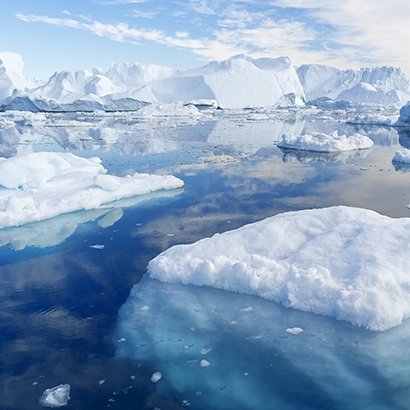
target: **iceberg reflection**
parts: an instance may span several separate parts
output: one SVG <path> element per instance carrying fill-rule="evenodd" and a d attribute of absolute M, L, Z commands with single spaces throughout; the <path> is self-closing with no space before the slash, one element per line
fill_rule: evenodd
<path fill-rule="evenodd" d="M 58 245 L 68 238 L 75 232 L 79 225 L 97 220 L 98 227 L 107 228 L 115 224 L 123 215 L 123 208 L 132 207 L 144 201 L 151 200 L 155 198 L 171 198 L 183 192 L 182 187 L 181 189 L 157 191 L 146 195 L 137 196 L 117 201 L 105 206 L 96 209 L 85 211 L 79 211 L 61 215 L 47 220 L 25 224 L 19 227 L 13 227 L 0 229 L 0 247 L 5 246 L 9 244 L 14 250 L 22 250 L 28 247 L 45 248 Z"/>
<path fill-rule="evenodd" d="M 345 163 L 349 161 L 365 158 L 372 152 L 373 148 L 357 150 L 353 150 L 340 152 L 326 152 L 308 151 L 280 148 L 283 153 L 283 162 L 288 163 L 292 163 L 299 162 L 303 163 L 314 162 L 320 162 Z"/>

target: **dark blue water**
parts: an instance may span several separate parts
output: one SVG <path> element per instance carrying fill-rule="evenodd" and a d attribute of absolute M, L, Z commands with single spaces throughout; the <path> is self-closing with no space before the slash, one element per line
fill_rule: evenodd
<path fill-rule="evenodd" d="M 46 241 L 38 235 L 24 246 L 23 238 L 44 228 L 35 224 L 2 231 L 0 253 L 0 409 L 35 409 L 41 407 L 38 401 L 44 390 L 62 383 L 71 384 L 71 397 L 67 409 L 178 409 L 184 407 L 179 392 L 162 392 L 149 380 L 154 370 L 150 364 L 124 357 L 117 357 L 114 339 L 119 310 L 126 301 L 132 287 L 142 278 L 151 259 L 174 244 L 187 243 L 286 211 L 343 204 L 368 208 L 393 217 L 409 216 L 410 211 L 404 206 L 410 203 L 410 172 L 395 169 L 391 162 L 394 152 L 407 142 L 406 135 L 398 135 L 395 130 L 373 127 L 371 131 L 376 145 L 366 157 L 328 158 L 282 152 L 275 145 L 275 139 L 255 134 L 252 142 L 240 140 L 236 146 L 231 137 L 216 141 L 208 136 L 217 125 L 205 123 L 194 126 L 164 128 L 162 133 L 145 125 L 135 131 L 135 124 L 122 125 L 120 129 L 124 138 L 111 145 L 88 146 L 76 136 L 70 144 L 66 140 L 76 129 L 51 130 L 43 128 L 30 131 L 37 140 L 27 144 L 35 150 L 69 150 L 81 156 L 100 156 L 109 173 L 123 175 L 129 171 L 170 173 L 184 180 L 186 187 L 171 197 L 159 196 L 137 203 L 120 205 L 123 215 L 110 226 L 100 222 L 105 217 L 89 211 L 60 217 L 51 223 L 61 233 Z M 280 381 L 285 401 L 308 400 L 300 408 L 337 408 L 330 397 L 315 388 L 310 380 L 296 380 L 297 372 L 290 372 Z M 3 137 L 9 156 L 18 151 L 24 126 L 20 126 L 12 139 Z M 376 399 L 375 408 L 394 408 L 395 404 L 380 398 L 379 407 Z M 155 144 L 157 136 L 163 144 L 159 149 Z M 250 355 L 248 360 L 255 361 L 258 357 Z"/>

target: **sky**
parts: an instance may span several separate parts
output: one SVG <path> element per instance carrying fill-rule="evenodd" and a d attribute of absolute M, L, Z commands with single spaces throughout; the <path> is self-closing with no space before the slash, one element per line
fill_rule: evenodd
<path fill-rule="evenodd" d="M 23 74 L 27 79 L 47 79 L 56 71 L 81 69 L 90 70 L 95 66 L 107 71 L 112 63 L 133 62 L 158 64 L 179 69 L 186 69 L 201 66 L 212 60 L 224 60 L 234 55 L 245 54 L 255 58 L 288 56 L 296 66 L 304 64 L 325 64 L 342 69 L 381 66 L 385 65 L 400 67 L 410 79 L 410 54 L 407 49 L 410 42 L 410 1 L 398 0 L 249 0 L 226 1 L 222 0 L 43 0 L 3 0 L 0 10 L 0 50 L 20 54 L 25 64 Z"/>

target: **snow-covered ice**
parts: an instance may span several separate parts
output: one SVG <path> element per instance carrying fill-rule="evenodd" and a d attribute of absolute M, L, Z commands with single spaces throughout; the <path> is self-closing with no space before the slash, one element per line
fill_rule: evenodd
<path fill-rule="evenodd" d="M 410 315 L 410 261 L 408 257 L 410 238 L 410 218 L 393 219 L 369 210 L 340 206 L 327 208 L 284 213 L 238 229 L 201 240 L 194 244 L 173 246 L 150 261 L 148 268 L 149 276 L 165 282 L 206 286 L 258 296 L 281 303 L 287 307 L 334 317 L 374 331 L 382 331 L 398 325 Z"/>
<path fill-rule="evenodd" d="M 70 392 L 71 386 L 68 384 L 61 384 L 57 386 L 52 388 L 50 388 L 45 390 L 39 400 L 40 404 L 44 406 L 53 408 L 62 407 L 66 406 L 70 398 Z"/>
<path fill-rule="evenodd" d="M 162 176 L 136 173 L 122 177 L 107 174 L 106 170 L 101 164 L 101 159 L 94 157 L 89 159 L 78 157 L 71 153 L 37 152 L 5 159 L 0 157 L 0 228 L 15 226 L 51 218 L 58 215 L 75 211 L 94 209 L 111 202 L 139 195 L 146 195 L 156 191 L 175 189 L 183 186 L 183 182 L 178 178 L 168 175 Z"/>
<path fill-rule="evenodd" d="M 312 133 L 307 135 L 303 135 L 283 134 L 282 139 L 278 144 L 278 147 L 282 148 L 308 151 L 327 152 L 338 152 L 362 149 L 368 149 L 373 147 L 374 143 L 370 138 L 364 135 L 357 133 L 350 136 L 343 135 L 339 136 L 337 131 L 330 134 L 320 133 Z"/>

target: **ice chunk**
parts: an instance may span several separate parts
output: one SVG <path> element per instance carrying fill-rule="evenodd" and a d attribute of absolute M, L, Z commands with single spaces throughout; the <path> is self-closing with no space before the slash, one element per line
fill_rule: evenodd
<path fill-rule="evenodd" d="M 356 133 L 348 137 L 344 135 L 339 136 L 337 131 L 330 134 L 318 133 L 313 133 L 305 135 L 299 135 L 299 136 L 284 134 L 282 137 L 282 141 L 278 143 L 278 147 L 283 148 L 308 151 L 327 152 L 338 152 L 363 149 L 368 149 L 373 147 L 373 141 L 368 137 L 362 134 Z"/>
<path fill-rule="evenodd" d="M 394 219 L 363 209 L 340 206 L 328 208 L 285 213 L 243 227 L 239 229 L 203 239 L 191 245 L 177 245 L 165 251 L 150 262 L 148 268 L 149 275 L 164 282 L 190 284 L 206 286 L 258 296 L 279 302 L 287 307 L 334 317 L 374 331 L 382 331 L 398 325 L 410 315 L 410 300 L 407 288 L 404 284 L 410 279 L 410 218 Z M 204 273 L 204 261 L 212 261 L 213 269 Z"/>
<path fill-rule="evenodd" d="M 45 390 L 39 400 L 40 404 L 46 407 L 50 407 L 54 408 L 66 406 L 70 398 L 69 393 L 70 395 L 70 390 L 71 386 L 68 384 L 61 384 L 57 386 L 52 388 L 50 388 Z"/>
<path fill-rule="evenodd" d="M 294 335 L 297 335 L 303 332 L 303 331 L 304 330 L 299 327 L 296 327 L 292 328 L 287 328 L 286 331 L 287 332 Z"/>
<path fill-rule="evenodd" d="M 162 378 L 162 373 L 160 372 L 156 372 L 152 374 L 151 378 L 151 382 L 156 383 Z"/>
<path fill-rule="evenodd" d="M 0 160 L 0 228 L 9 227 L 46 219 L 62 214 L 84 209 L 88 210 L 97 208 L 104 204 L 139 195 L 144 195 L 163 190 L 172 190 L 183 186 L 183 182 L 176 177 L 135 173 L 126 177 L 120 177 L 108 175 L 99 158 L 94 157 L 89 159 L 79 157 L 69 153 L 36 152 L 25 155 Z M 103 226 L 107 226 L 122 216 L 121 211 L 117 211 L 111 218 L 101 222 Z"/>

